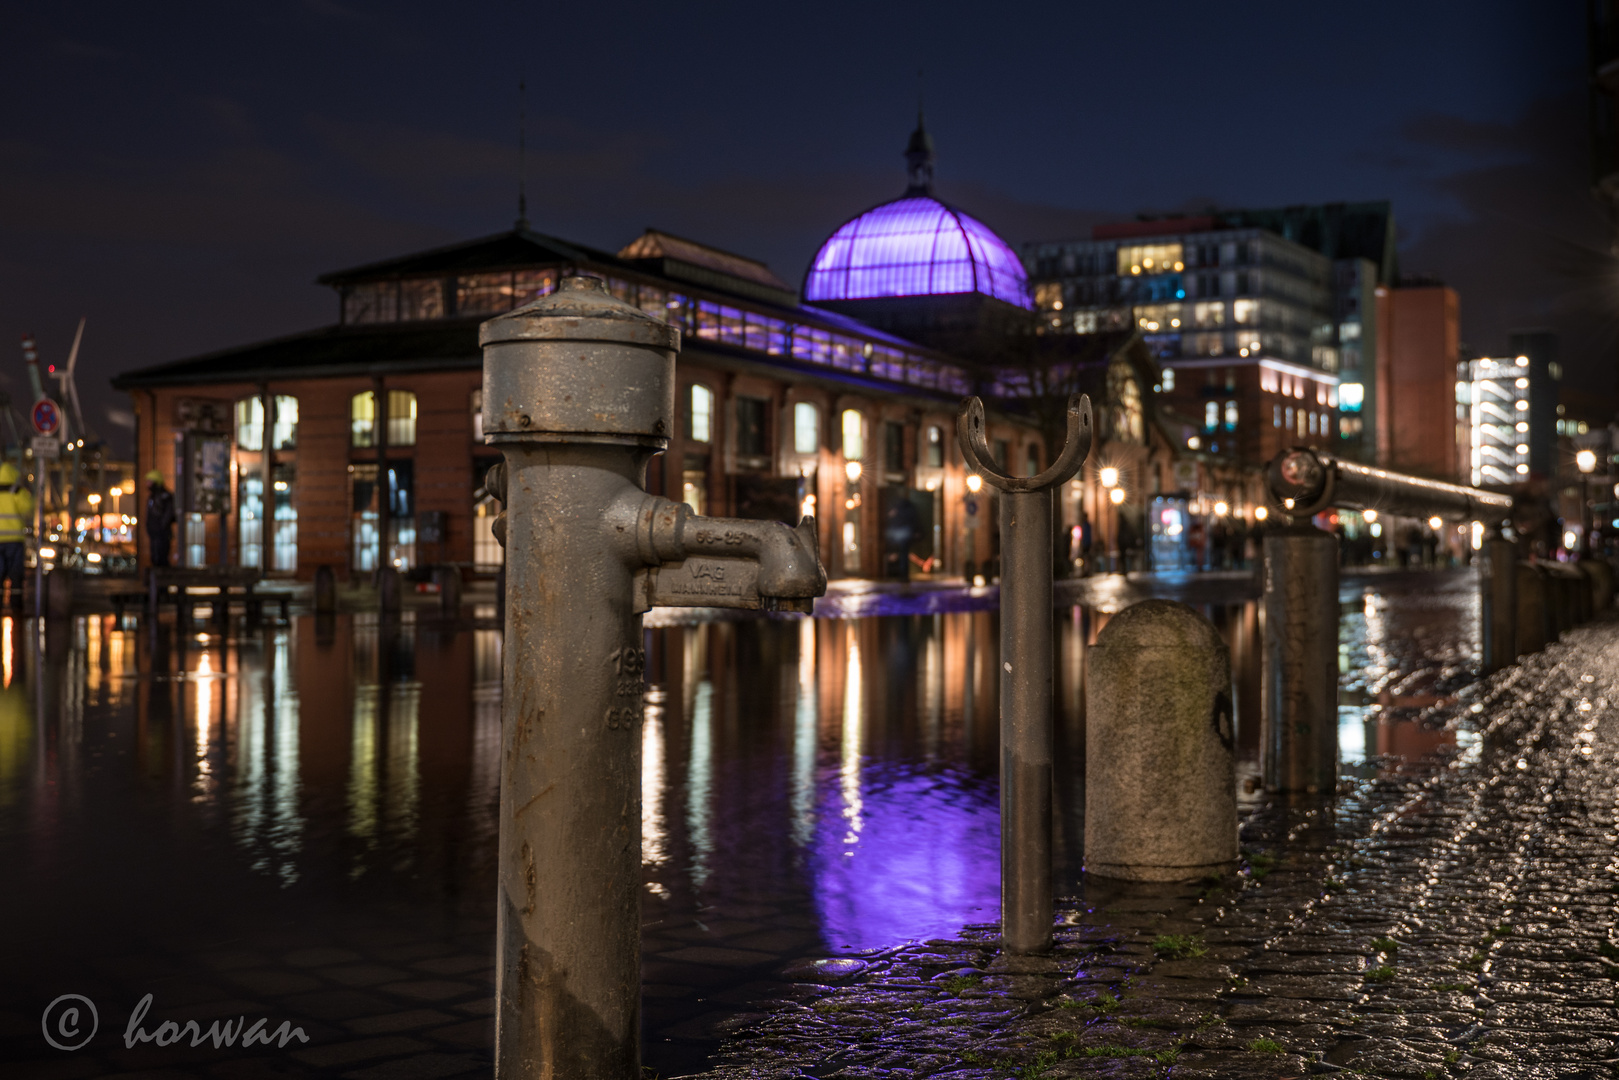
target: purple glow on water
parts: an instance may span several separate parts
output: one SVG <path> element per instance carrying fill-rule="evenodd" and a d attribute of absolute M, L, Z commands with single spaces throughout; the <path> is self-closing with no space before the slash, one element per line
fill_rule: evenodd
<path fill-rule="evenodd" d="M 885 947 L 908 940 L 955 936 L 964 924 L 994 922 L 999 918 L 999 813 L 997 788 L 950 770 L 923 772 L 891 767 L 854 777 L 845 774 L 831 784 L 838 793 L 823 801 L 813 843 L 812 876 L 815 903 L 825 941 L 834 948 Z"/>
<path fill-rule="evenodd" d="M 879 206 L 842 225 L 824 244 L 813 261 L 804 289 L 807 301 L 970 293 L 979 292 L 1025 308 L 1031 307 L 1025 270 L 1013 250 L 983 223 L 928 196 L 910 196 Z"/>

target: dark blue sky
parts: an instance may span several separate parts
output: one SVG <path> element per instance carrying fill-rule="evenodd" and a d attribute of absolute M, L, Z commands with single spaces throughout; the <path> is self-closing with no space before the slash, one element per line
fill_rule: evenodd
<path fill-rule="evenodd" d="M 938 189 L 1014 242 L 1085 234 L 1093 221 L 1212 203 L 1234 207 L 1389 197 L 1402 229 L 1402 269 L 1439 274 L 1461 291 L 1465 341 L 1485 354 L 1502 349 L 1508 327 L 1551 324 L 1562 330 L 1573 381 L 1606 394 L 1613 390 L 1619 292 L 1605 255 L 1606 230 L 1587 192 L 1583 4 L 1557 3 L 944 4 L 462 4 L 313 0 L 304 3 L 7 5 L 8 60 L 0 69 L 0 330 L 38 332 L 47 359 L 64 356 L 78 315 L 89 315 L 81 388 L 108 435 L 120 400 L 103 385 L 117 371 L 331 322 L 336 301 L 311 280 L 323 271 L 504 229 L 515 215 L 517 80 L 529 82 L 529 215 L 536 229 L 614 249 L 651 224 L 759 257 L 796 282 L 819 241 L 847 217 L 903 188 L 902 145 L 914 121 L 919 67 L 939 152 Z M 0 354 L 0 378 L 21 386 L 20 356 Z"/>

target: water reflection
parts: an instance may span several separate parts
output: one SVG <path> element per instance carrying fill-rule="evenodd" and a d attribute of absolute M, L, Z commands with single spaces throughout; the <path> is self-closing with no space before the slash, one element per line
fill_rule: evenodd
<path fill-rule="evenodd" d="M 336 916 L 396 921 L 400 939 L 491 941 L 503 651 L 499 631 L 357 617 L 295 619 L 291 627 L 199 635 L 95 616 L 43 632 L 10 617 L 0 618 L 0 855 L 13 879 L 38 882 L 33 890 L 0 890 L 0 919 L 38 928 L 41 954 L 90 953 L 86 925 L 120 936 L 102 946 L 139 951 L 165 921 L 252 949 L 256 925 L 324 927 Z M 716 1007 L 701 1000 L 768 976 L 787 958 L 952 934 L 964 923 L 992 922 L 998 915 L 998 615 L 984 610 L 873 617 L 709 622 L 650 629 L 641 773 L 650 1064 L 658 1064 L 657 1033 L 679 1030 Z M 1345 690 L 1340 729 L 1346 762 L 1443 747 L 1455 734 L 1422 726 L 1423 711 L 1452 692 L 1469 669 L 1471 578 L 1345 582 L 1341 651 Z M 1111 615 L 1132 599 L 1117 587 L 1101 603 L 1064 612 L 1055 639 L 1058 889 L 1073 889 L 1081 862 L 1087 651 Z M 1240 753 L 1248 776 L 1257 765 L 1260 611 L 1250 599 L 1203 605 L 1232 646 Z M 49 976 L 48 957 L 18 957 L 31 943 L 14 941 L 4 970 L 22 972 L 18 994 Z M 108 920 L 100 896 L 127 895 L 127 924 Z M 725 962 L 693 959 L 693 944 L 718 947 Z"/>

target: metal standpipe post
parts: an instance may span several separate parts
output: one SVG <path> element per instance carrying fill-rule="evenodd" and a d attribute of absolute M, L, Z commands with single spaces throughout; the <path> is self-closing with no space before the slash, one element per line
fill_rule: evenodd
<path fill-rule="evenodd" d="M 672 431 L 678 330 L 611 296 L 600 278 L 573 277 L 550 296 L 483 324 L 485 433 L 505 458 L 490 474 L 489 489 L 505 506 L 494 527 L 506 550 L 501 784 L 498 852 L 496 1074 L 502 1080 L 640 1080 L 640 760 L 644 655 L 641 613 L 654 604 L 704 604 L 806 612 L 826 587 L 809 518 L 795 530 L 784 523 L 704 518 L 643 490 L 644 468 Z"/>
<path fill-rule="evenodd" d="M 1511 665 L 1516 658 L 1517 592 L 1517 546 L 1505 538 L 1498 527 L 1489 531 L 1482 541 L 1479 562 L 1481 613 L 1481 646 L 1483 673 L 1490 674 Z"/>
<path fill-rule="evenodd" d="M 1052 840 L 1053 698 L 1052 651 L 1053 634 L 1052 535 L 1054 489 L 1071 478 L 1087 458 L 1092 440 L 1090 401 L 1078 394 L 1068 401 L 1066 442 L 1051 467 L 1034 476 L 1017 478 L 998 471 L 987 444 L 981 399 L 965 399 L 958 414 L 958 438 L 968 466 L 1001 491 L 1001 767 L 1000 771 L 1002 936 L 1005 951 L 1016 954 L 1040 953 L 1050 949 L 1053 936 Z"/>
<path fill-rule="evenodd" d="M 1335 536 L 1305 523 L 1294 523 L 1272 530 L 1265 536 L 1263 554 L 1265 624 L 1262 657 L 1263 780 L 1267 790 L 1280 793 L 1330 793 L 1335 790 L 1337 769 L 1337 702 L 1338 550 Z"/>

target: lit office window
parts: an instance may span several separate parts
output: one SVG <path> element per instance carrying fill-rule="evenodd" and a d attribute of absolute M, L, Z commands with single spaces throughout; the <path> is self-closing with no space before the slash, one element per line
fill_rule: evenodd
<path fill-rule="evenodd" d="M 1214 431 L 1218 429 L 1220 421 L 1220 406 L 1218 402 L 1211 401 L 1206 403 L 1204 425 L 1206 431 Z"/>
<path fill-rule="evenodd" d="M 924 458 L 926 464 L 931 467 L 942 467 L 944 463 L 944 441 L 943 430 L 938 426 L 929 426 L 926 430 L 926 442 Z"/>
<path fill-rule="evenodd" d="M 1165 244 L 1132 245 L 1122 246 L 1117 251 L 1117 272 L 1120 276 L 1176 272 L 1184 269 L 1184 247 L 1178 243 Z"/>
<path fill-rule="evenodd" d="M 1238 423 L 1238 405 L 1236 401 L 1228 401 L 1225 405 L 1224 412 L 1225 426 L 1227 431 L 1235 431 Z"/>
<path fill-rule="evenodd" d="M 1172 368 L 1165 368 L 1162 373 L 1162 387 L 1165 392 L 1173 391 L 1175 387 L 1175 370 Z"/>
<path fill-rule="evenodd" d="M 1280 428 L 1282 425 L 1282 408 L 1279 404 L 1273 407 L 1273 427 Z"/>
<path fill-rule="evenodd" d="M 700 384 L 693 384 L 691 388 L 687 429 L 689 440 L 700 442 L 709 442 L 712 437 L 712 422 L 714 399 L 714 394 L 709 388 Z"/>

